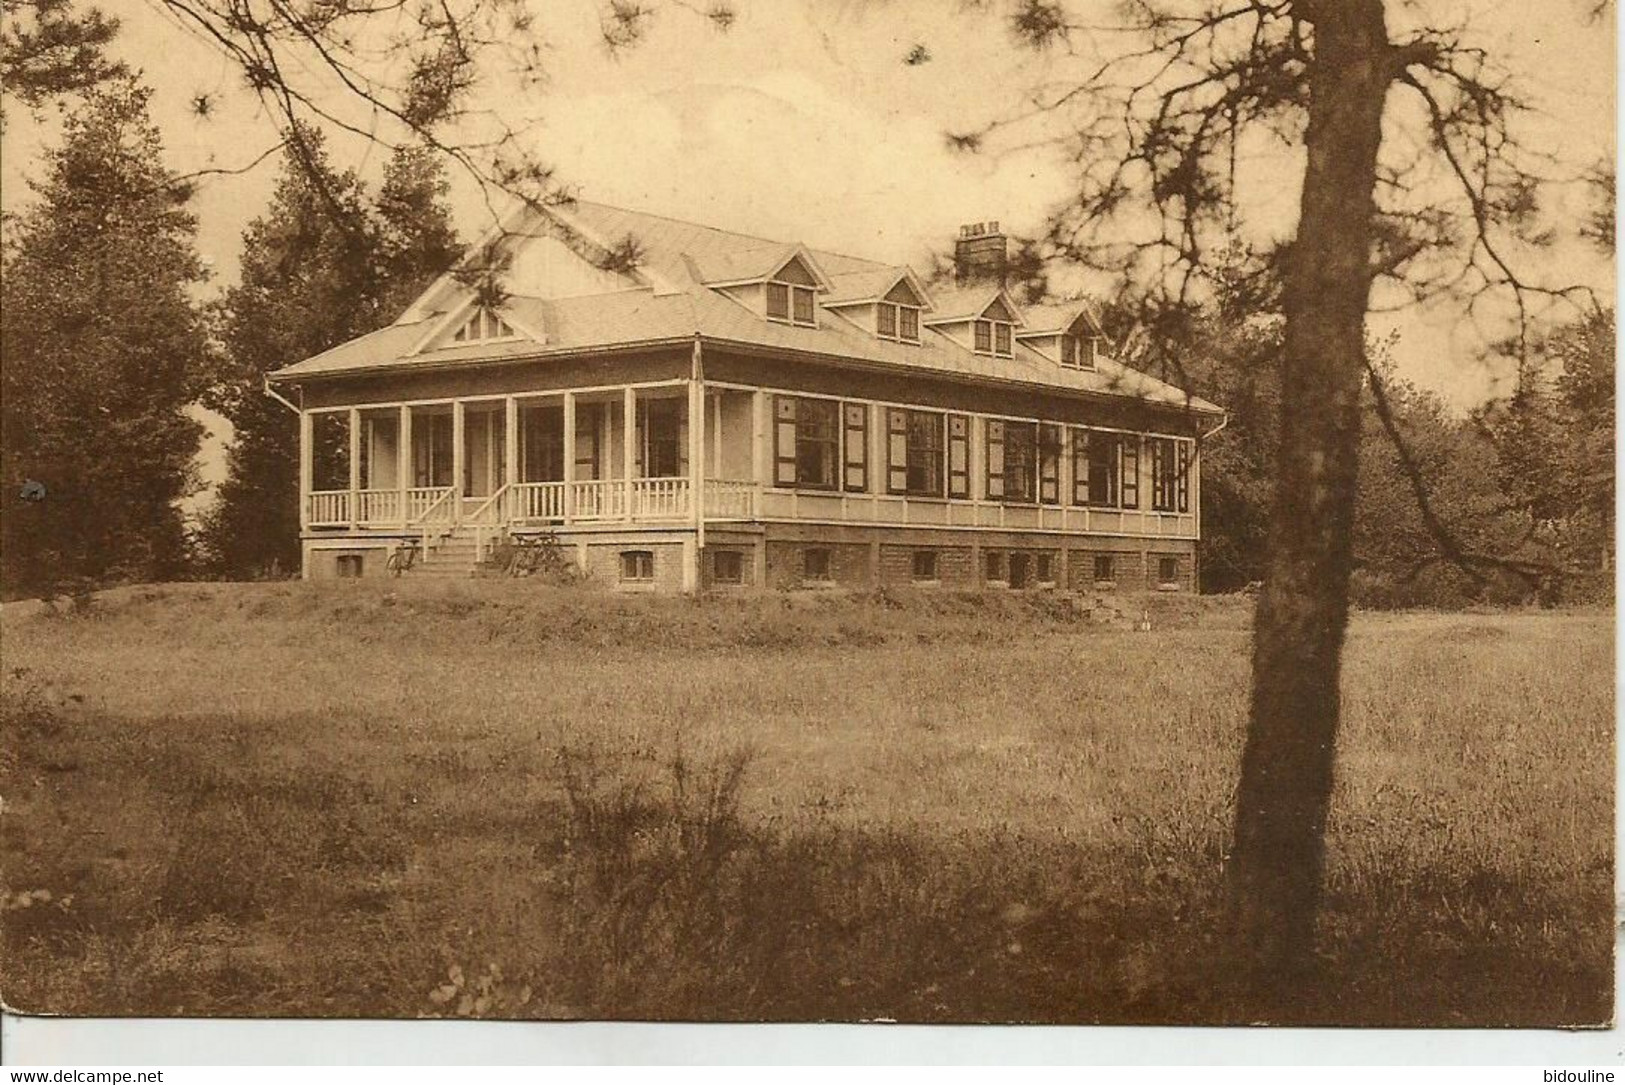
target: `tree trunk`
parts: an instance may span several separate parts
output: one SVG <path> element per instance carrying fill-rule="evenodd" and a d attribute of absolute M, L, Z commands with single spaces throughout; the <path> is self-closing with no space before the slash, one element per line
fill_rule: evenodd
<path fill-rule="evenodd" d="M 1233 849 L 1227 874 L 1231 948 L 1240 961 L 1237 977 L 1264 1000 L 1259 1009 L 1283 1005 L 1310 977 L 1339 711 L 1340 660 L 1346 626 L 1365 348 L 1364 324 L 1369 298 L 1375 175 L 1384 102 L 1392 75 L 1382 0 L 1338 0 L 1313 5 L 1314 41 L 1300 225 L 1286 265 L 1282 424 L 1266 572 L 1255 621 L 1251 711 L 1237 800 Z"/>

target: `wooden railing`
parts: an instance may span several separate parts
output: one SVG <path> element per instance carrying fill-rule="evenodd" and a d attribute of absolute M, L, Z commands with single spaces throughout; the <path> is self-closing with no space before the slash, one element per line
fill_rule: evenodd
<path fill-rule="evenodd" d="M 569 483 L 571 503 L 570 513 L 573 520 L 604 520 L 624 518 L 626 491 L 624 480 L 606 480 L 578 481 Z"/>
<path fill-rule="evenodd" d="M 517 483 L 510 487 L 507 508 L 508 519 L 520 521 L 563 521 L 565 517 L 565 482 L 545 482 Z"/>
<path fill-rule="evenodd" d="M 365 524 L 396 524 L 402 522 L 402 492 L 396 488 L 386 490 L 364 490 L 359 492 L 359 511 L 358 522 Z"/>
<path fill-rule="evenodd" d="M 350 525 L 351 492 L 347 490 L 340 491 L 312 491 L 309 495 L 309 522 L 311 526 L 323 526 Z"/>
<path fill-rule="evenodd" d="M 454 522 L 455 509 L 452 500 L 453 487 L 419 487 L 406 490 L 407 512 L 408 525 L 446 523 Z"/>
<path fill-rule="evenodd" d="M 633 480 L 633 519 L 663 519 L 680 518 L 689 514 L 689 481 L 685 478 L 647 478 Z"/>
<path fill-rule="evenodd" d="M 505 514 L 505 500 L 508 488 L 504 486 L 499 488 L 471 511 L 465 511 L 461 518 L 463 523 L 485 526 L 491 526 L 505 522 L 508 518 Z"/>

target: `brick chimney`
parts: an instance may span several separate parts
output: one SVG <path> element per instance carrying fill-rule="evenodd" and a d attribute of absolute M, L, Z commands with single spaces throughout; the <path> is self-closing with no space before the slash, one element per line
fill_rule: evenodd
<path fill-rule="evenodd" d="M 955 249 L 955 282 L 960 285 L 976 282 L 995 282 L 1002 286 L 1006 281 L 1009 261 L 1007 239 L 996 220 L 962 225 Z"/>

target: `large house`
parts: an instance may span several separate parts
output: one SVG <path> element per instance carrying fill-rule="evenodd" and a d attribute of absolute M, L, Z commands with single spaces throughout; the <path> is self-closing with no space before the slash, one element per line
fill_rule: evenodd
<path fill-rule="evenodd" d="M 303 573 L 308 578 L 384 575 L 402 547 L 417 547 L 412 573 L 471 570 L 495 543 L 547 534 L 595 580 L 625 589 L 700 591 L 724 586 L 919 585 L 1190 590 L 1196 584 L 1200 440 L 1223 423 L 1221 409 L 1110 358 L 1089 303 L 1020 306 L 1003 286 L 1007 242 L 995 222 L 962 228 L 953 283 L 929 286 L 912 269 L 583 201 L 527 211 L 472 250 L 504 268 L 500 303 L 453 273 L 434 283 L 394 324 L 272 373 L 268 388 L 300 412 Z"/>

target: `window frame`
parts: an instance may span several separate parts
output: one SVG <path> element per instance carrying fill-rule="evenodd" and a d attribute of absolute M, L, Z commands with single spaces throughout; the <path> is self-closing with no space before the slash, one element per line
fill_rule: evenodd
<path fill-rule="evenodd" d="M 774 394 L 773 448 L 774 468 L 774 488 L 834 492 L 842 490 L 847 465 L 841 446 L 846 424 L 845 405 L 841 401 L 820 397 Z M 818 446 L 828 455 L 828 479 L 824 482 L 808 481 L 802 477 L 803 453 L 807 446 Z M 810 433 L 814 410 L 820 412 L 828 410 L 831 415 L 828 437 Z"/>
<path fill-rule="evenodd" d="M 907 305 L 897 302 L 882 300 L 876 303 L 876 317 L 875 324 L 877 336 L 882 339 L 916 345 L 920 343 L 920 307 Z M 889 332 L 884 325 L 887 314 L 890 318 L 891 328 Z M 905 314 L 910 318 L 905 321 Z"/>
<path fill-rule="evenodd" d="M 983 551 L 983 575 L 985 583 L 996 585 L 1008 585 L 1008 565 L 1006 552 L 1002 550 L 991 549 Z"/>
<path fill-rule="evenodd" d="M 744 585 L 744 553 L 738 550 L 724 548 L 712 550 L 711 572 L 712 584 L 731 585 Z M 731 575 L 724 576 L 721 565 L 722 559 L 731 559 L 733 566 Z"/>
<path fill-rule="evenodd" d="M 654 555 L 653 550 L 636 549 L 619 551 L 620 569 L 619 582 L 627 584 L 652 584 L 655 578 Z"/>
<path fill-rule="evenodd" d="M 800 327 L 817 327 L 816 287 L 777 279 L 768 279 L 764 286 L 764 311 L 768 320 Z M 775 313 L 775 287 L 783 292 L 784 308 L 782 313 Z"/>
<path fill-rule="evenodd" d="M 1093 557 L 1092 582 L 1097 585 L 1115 584 L 1117 579 L 1116 560 L 1116 554 L 1100 554 L 1096 553 Z M 1102 576 L 1102 567 L 1106 575 Z"/>
<path fill-rule="evenodd" d="M 1151 510 L 1157 512 L 1175 514 L 1187 514 L 1190 510 L 1190 471 L 1192 459 L 1191 442 L 1189 438 L 1155 436 L 1146 438 L 1151 460 Z"/>
<path fill-rule="evenodd" d="M 452 337 L 453 343 L 464 343 L 509 340 L 519 338 L 512 326 L 487 306 L 480 306 L 468 319 L 458 326 Z"/>
<path fill-rule="evenodd" d="M 1180 585 L 1179 560 L 1178 555 L 1158 555 L 1157 584 L 1159 588 L 1168 587 L 1176 587 Z"/>
<path fill-rule="evenodd" d="M 1014 334 L 1014 324 L 1010 321 L 995 320 L 985 317 L 978 317 L 973 320 L 973 352 L 994 357 L 1013 358 Z"/>
<path fill-rule="evenodd" d="M 917 583 L 940 583 L 940 560 L 938 550 L 931 548 L 914 548 L 911 557 L 911 579 Z M 922 558 L 926 567 L 922 573 Z"/>
<path fill-rule="evenodd" d="M 909 497 L 945 499 L 947 491 L 947 412 L 928 409 L 901 407 L 886 407 L 886 477 L 888 494 Z M 927 418 L 934 419 L 935 444 L 920 444 L 913 439 L 928 429 L 921 421 Z M 915 470 L 927 471 L 928 479 L 935 479 L 935 488 L 914 486 Z"/>

